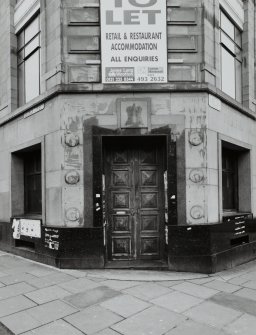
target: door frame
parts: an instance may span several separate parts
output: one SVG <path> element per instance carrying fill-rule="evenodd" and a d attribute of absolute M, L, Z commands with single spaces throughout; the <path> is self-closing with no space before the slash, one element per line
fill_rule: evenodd
<path fill-rule="evenodd" d="M 122 137 L 126 137 L 130 136 L 134 137 L 138 137 L 138 141 L 142 137 L 161 138 L 165 144 L 165 158 L 166 164 L 165 168 L 167 172 L 167 188 L 166 192 L 167 198 L 167 212 L 165 213 L 166 219 L 166 253 L 168 250 L 168 225 L 177 225 L 177 171 L 176 148 L 176 141 L 172 138 L 171 128 L 167 126 L 159 128 L 155 128 L 146 134 L 142 134 L 136 129 L 123 130 L 117 129 L 114 130 L 93 125 L 91 130 L 92 138 L 92 156 L 93 174 L 92 178 L 93 194 L 93 227 L 97 228 L 102 227 L 103 229 L 103 240 L 102 246 L 104 250 L 105 260 L 105 265 L 108 260 L 106 252 L 105 219 L 105 207 L 103 191 L 103 178 L 104 164 L 103 159 L 104 139 L 109 136 Z"/>

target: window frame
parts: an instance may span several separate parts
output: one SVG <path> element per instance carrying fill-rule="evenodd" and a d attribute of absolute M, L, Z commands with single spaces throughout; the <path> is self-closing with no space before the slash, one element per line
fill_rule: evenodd
<path fill-rule="evenodd" d="M 252 173 L 253 168 L 252 163 L 252 151 L 253 147 L 247 143 L 219 133 L 218 136 L 218 186 L 219 202 L 218 200 L 219 208 L 219 222 L 222 222 L 223 217 L 234 215 L 239 215 L 242 213 L 251 213 L 253 207 L 252 184 L 253 186 Z M 223 148 L 233 150 L 237 157 L 238 165 L 238 210 L 232 211 L 223 209 L 223 199 L 222 176 L 222 152 Z"/>
<path fill-rule="evenodd" d="M 239 152 L 235 150 L 230 149 L 224 146 L 222 146 L 222 207 L 224 212 L 228 212 L 229 211 L 234 212 L 238 212 L 239 208 L 238 197 L 239 192 L 238 183 L 238 168 Z M 225 190 L 224 185 L 224 174 L 226 175 L 229 180 L 229 182 L 232 182 L 232 188 L 231 186 L 233 193 L 232 206 L 227 208 L 224 205 L 225 198 L 224 194 Z M 228 166 L 224 167 L 224 161 L 229 161 Z"/>
<path fill-rule="evenodd" d="M 44 224 L 46 220 L 45 195 L 45 145 L 43 136 L 36 139 L 26 142 L 21 145 L 16 146 L 10 153 L 11 167 L 11 217 L 32 218 L 41 219 L 43 224 Z M 40 196 L 42 201 L 41 214 L 31 213 L 25 213 L 25 201 L 24 178 L 24 156 L 36 150 L 41 151 L 41 192 Z"/>
<path fill-rule="evenodd" d="M 24 174 L 24 214 L 27 215 L 37 214 L 40 215 L 42 214 L 42 162 L 41 151 L 39 148 L 34 150 L 27 152 L 23 154 Z M 34 178 L 32 177 L 39 176 L 40 184 L 40 188 L 36 191 L 40 193 L 40 197 L 39 202 L 41 203 L 41 207 L 39 211 L 38 210 L 34 210 L 32 209 L 33 205 L 30 203 L 29 198 L 29 179 Z M 41 168 L 37 169 L 38 165 Z"/>
<path fill-rule="evenodd" d="M 242 30 L 235 23 L 225 10 L 220 6 L 220 23 L 219 27 L 220 33 L 220 54 L 221 76 L 221 88 L 223 92 L 231 97 L 241 103 L 242 101 L 242 94 L 243 90 L 242 79 Z M 234 62 L 234 67 L 233 71 L 234 79 L 234 91 L 231 95 L 227 90 L 223 90 L 223 80 L 224 76 L 223 67 L 223 55 L 222 57 L 223 50 L 233 58 Z M 224 26 L 223 21 L 223 17 L 233 28 L 233 33 L 231 34 Z"/>
<path fill-rule="evenodd" d="M 17 75 L 18 97 L 18 107 L 22 106 L 30 101 L 40 95 L 41 89 L 40 76 L 41 78 L 41 32 L 40 17 L 40 13 L 38 10 L 31 18 L 22 28 L 16 35 L 17 39 Z M 32 98 L 27 99 L 27 92 L 28 94 L 26 79 L 26 63 L 38 52 L 38 83 L 37 81 L 38 86 L 38 90 L 37 95 L 32 96 Z M 35 20 L 38 20 L 38 24 L 37 31 L 29 40 L 25 42 L 25 35 L 28 28 L 32 25 Z M 33 44 L 30 51 L 26 55 L 26 50 L 37 38 L 38 42 L 34 47 Z M 22 77 L 20 74 L 20 68 L 22 72 Z M 22 41 L 19 43 L 19 39 Z"/>

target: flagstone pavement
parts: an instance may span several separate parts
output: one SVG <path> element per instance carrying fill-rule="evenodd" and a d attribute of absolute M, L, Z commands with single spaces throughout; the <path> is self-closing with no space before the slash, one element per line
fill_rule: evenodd
<path fill-rule="evenodd" d="M 256 261 L 245 264 L 229 270 L 210 275 L 161 271 L 127 270 L 61 270 L 6 253 L 0 251 L 0 335 L 14 334 L 33 335 L 80 335 L 84 334 L 107 335 L 196 335 L 200 334 L 215 335 L 226 335 L 231 334 L 256 335 Z"/>

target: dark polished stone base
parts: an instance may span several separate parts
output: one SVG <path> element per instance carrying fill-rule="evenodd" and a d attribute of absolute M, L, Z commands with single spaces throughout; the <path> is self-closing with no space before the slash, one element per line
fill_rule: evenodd
<path fill-rule="evenodd" d="M 23 236 L 18 240 L 14 240 L 12 237 L 11 223 L 0 223 L 0 249 L 29 259 L 60 268 L 67 269 L 71 268 L 75 269 L 104 268 L 104 257 L 103 234 L 102 228 L 71 228 L 49 227 L 42 227 L 41 231 L 42 235 L 41 238 L 32 238 Z"/>
<path fill-rule="evenodd" d="M 247 262 L 256 259 L 256 220 L 245 219 L 241 225 L 242 220 L 238 221 L 234 219 L 224 223 L 207 225 L 179 226 L 169 226 L 168 261 L 169 269 L 175 271 L 185 271 L 207 273 L 215 273 Z"/>
<path fill-rule="evenodd" d="M 219 224 L 184 226 L 169 226 L 168 257 L 168 267 L 166 262 L 132 262 L 106 262 L 102 227 L 92 228 L 76 228 L 48 227 L 42 226 L 41 233 L 41 238 L 33 238 L 21 236 L 21 239 L 13 239 L 12 234 L 11 223 L 0 223 L 0 249 L 33 260 L 60 268 L 71 269 L 116 268 L 135 268 L 192 272 L 207 273 L 213 273 L 245 263 L 256 258 L 256 220 L 248 219 L 242 221 L 240 217 L 240 221 L 232 220 Z"/>

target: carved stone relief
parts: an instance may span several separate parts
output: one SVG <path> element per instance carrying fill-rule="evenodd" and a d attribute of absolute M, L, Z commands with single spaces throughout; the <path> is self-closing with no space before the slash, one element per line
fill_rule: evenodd
<path fill-rule="evenodd" d="M 190 181 L 192 181 L 194 183 L 199 183 L 203 181 L 204 179 L 204 173 L 202 169 L 192 169 L 190 172 L 189 177 Z"/>
<path fill-rule="evenodd" d="M 189 137 L 189 143 L 194 146 L 196 146 L 200 145 L 203 141 L 203 136 L 200 131 L 194 130 L 190 132 Z"/>
<path fill-rule="evenodd" d="M 70 170 L 72 171 L 68 171 L 65 176 L 65 180 L 67 184 L 74 185 L 78 183 L 80 179 L 80 176 L 78 172 L 74 170 Z"/>
<path fill-rule="evenodd" d="M 193 219 L 198 220 L 204 217 L 204 211 L 203 207 L 199 205 L 196 205 L 192 207 L 190 211 L 190 214 Z"/>
<path fill-rule="evenodd" d="M 67 220 L 74 222 L 74 221 L 78 221 L 80 217 L 80 213 L 78 209 L 74 207 L 72 207 L 66 210 L 66 216 Z"/>
<path fill-rule="evenodd" d="M 78 135 L 69 132 L 65 134 L 65 144 L 70 147 L 74 147 L 78 145 L 79 145 L 79 139 Z"/>

